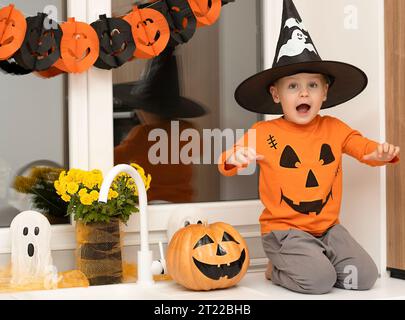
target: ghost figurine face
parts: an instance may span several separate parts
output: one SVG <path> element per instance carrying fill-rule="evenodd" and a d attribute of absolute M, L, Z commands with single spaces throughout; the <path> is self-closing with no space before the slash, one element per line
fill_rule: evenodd
<path fill-rule="evenodd" d="M 51 232 L 51 228 L 48 220 L 40 213 L 33 211 L 24 211 L 15 217 L 12 222 L 10 227 L 11 235 L 11 245 L 12 251 L 11 255 L 12 269 L 12 284 L 23 284 L 36 279 L 40 279 L 46 276 L 47 271 L 52 262 L 50 246 Z"/>

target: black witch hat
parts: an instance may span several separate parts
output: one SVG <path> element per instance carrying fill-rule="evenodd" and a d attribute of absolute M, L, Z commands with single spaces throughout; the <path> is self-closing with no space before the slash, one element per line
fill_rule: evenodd
<path fill-rule="evenodd" d="M 192 100 L 185 97 L 180 96 L 178 72 L 177 60 L 174 54 L 174 48 L 169 47 L 158 56 L 150 60 L 147 68 L 147 72 L 143 79 L 138 81 L 113 85 L 114 108 L 124 108 L 141 109 L 158 115 L 162 118 L 168 119 L 183 118 L 191 118 L 203 116 L 207 112 L 203 106 Z"/>
<path fill-rule="evenodd" d="M 275 103 L 269 91 L 269 87 L 280 78 L 299 73 L 317 73 L 324 74 L 329 80 L 329 88 L 327 100 L 323 104 L 321 109 L 329 108 L 343 103 L 353 98 L 362 92 L 367 85 L 368 81 L 366 74 L 358 68 L 352 65 L 346 63 L 334 61 L 325 61 L 321 59 L 315 46 L 297 11 L 292 0 L 284 0 L 282 22 L 280 35 L 272 68 L 266 70 L 254 75 L 243 82 L 239 85 L 235 92 L 235 98 L 239 105 L 246 109 L 257 113 L 268 114 L 282 114 L 283 112 L 280 104 Z"/>

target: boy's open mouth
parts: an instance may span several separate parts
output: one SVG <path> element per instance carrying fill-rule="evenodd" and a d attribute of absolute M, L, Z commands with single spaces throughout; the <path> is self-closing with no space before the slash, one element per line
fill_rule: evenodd
<path fill-rule="evenodd" d="M 306 104 L 302 104 L 296 107 L 297 112 L 303 114 L 307 113 L 310 109 L 311 108 L 310 105 Z"/>

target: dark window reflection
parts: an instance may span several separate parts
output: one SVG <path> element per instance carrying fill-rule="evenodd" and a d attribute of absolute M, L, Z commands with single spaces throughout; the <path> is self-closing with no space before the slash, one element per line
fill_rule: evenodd
<path fill-rule="evenodd" d="M 260 34 L 256 31 L 260 28 L 258 0 L 244 0 L 231 3 L 224 7 L 219 21 L 211 26 L 197 29 L 193 38 L 187 43 L 175 48 L 168 48 L 158 57 L 148 60 L 136 59 L 113 71 L 114 87 L 114 148 L 115 164 L 134 162 L 142 166 L 152 177 L 151 187 L 148 193 L 148 200 L 153 203 L 174 203 L 257 199 L 257 175 L 227 178 L 220 175 L 217 168 L 213 141 L 209 150 L 203 149 L 203 130 L 247 129 L 260 118 L 257 115 L 246 111 L 237 105 L 233 97 L 234 91 L 239 83 L 260 69 Z M 157 129 L 163 129 L 168 135 L 167 147 L 169 164 L 154 164 L 148 155 L 162 141 L 149 141 L 148 136 Z M 191 145 L 195 147 L 189 158 L 193 159 L 192 163 L 185 163 L 181 157 L 182 152 L 190 151 Z M 124 7 L 130 11 L 130 0 L 127 8 L 122 2 L 116 7 L 112 1 L 113 11 L 117 15 L 121 14 Z M 181 133 L 197 133 L 185 140 L 180 142 Z M 210 164 L 202 164 L 203 157 L 207 158 L 207 154 L 212 156 Z M 176 162 L 178 152 L 180 156 L 179 163 Z M 158 153 L 159 159 L 164 159 L 162 155 Z"/>
<path fill-rule="evenodd" d="M 9 199 L 10 204 L 22 211 L 30 209 L 35 210 L 46 216 L 51 224 L 64 224 L 69 223 L 69 218 L 66 216 L 68 203 L 62 200 L 60 196 L 55 192 L 54 183 L 58 179 L 61 172 L 65 170 L 60 164 L 47 160 L 37 160 L 19 169 L 12 184 L 13 192 Z"/>

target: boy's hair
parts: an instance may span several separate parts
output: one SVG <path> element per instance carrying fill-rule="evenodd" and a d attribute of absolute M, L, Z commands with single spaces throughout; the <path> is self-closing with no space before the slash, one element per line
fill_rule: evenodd
<path fill-rule="evenodd" d="M 324 74 L 321 75 L 324 77 L 325 81 L 329 86 L 329 87 L 333 84 L 334 80 L 335 79 L 331 76 Z"/>

